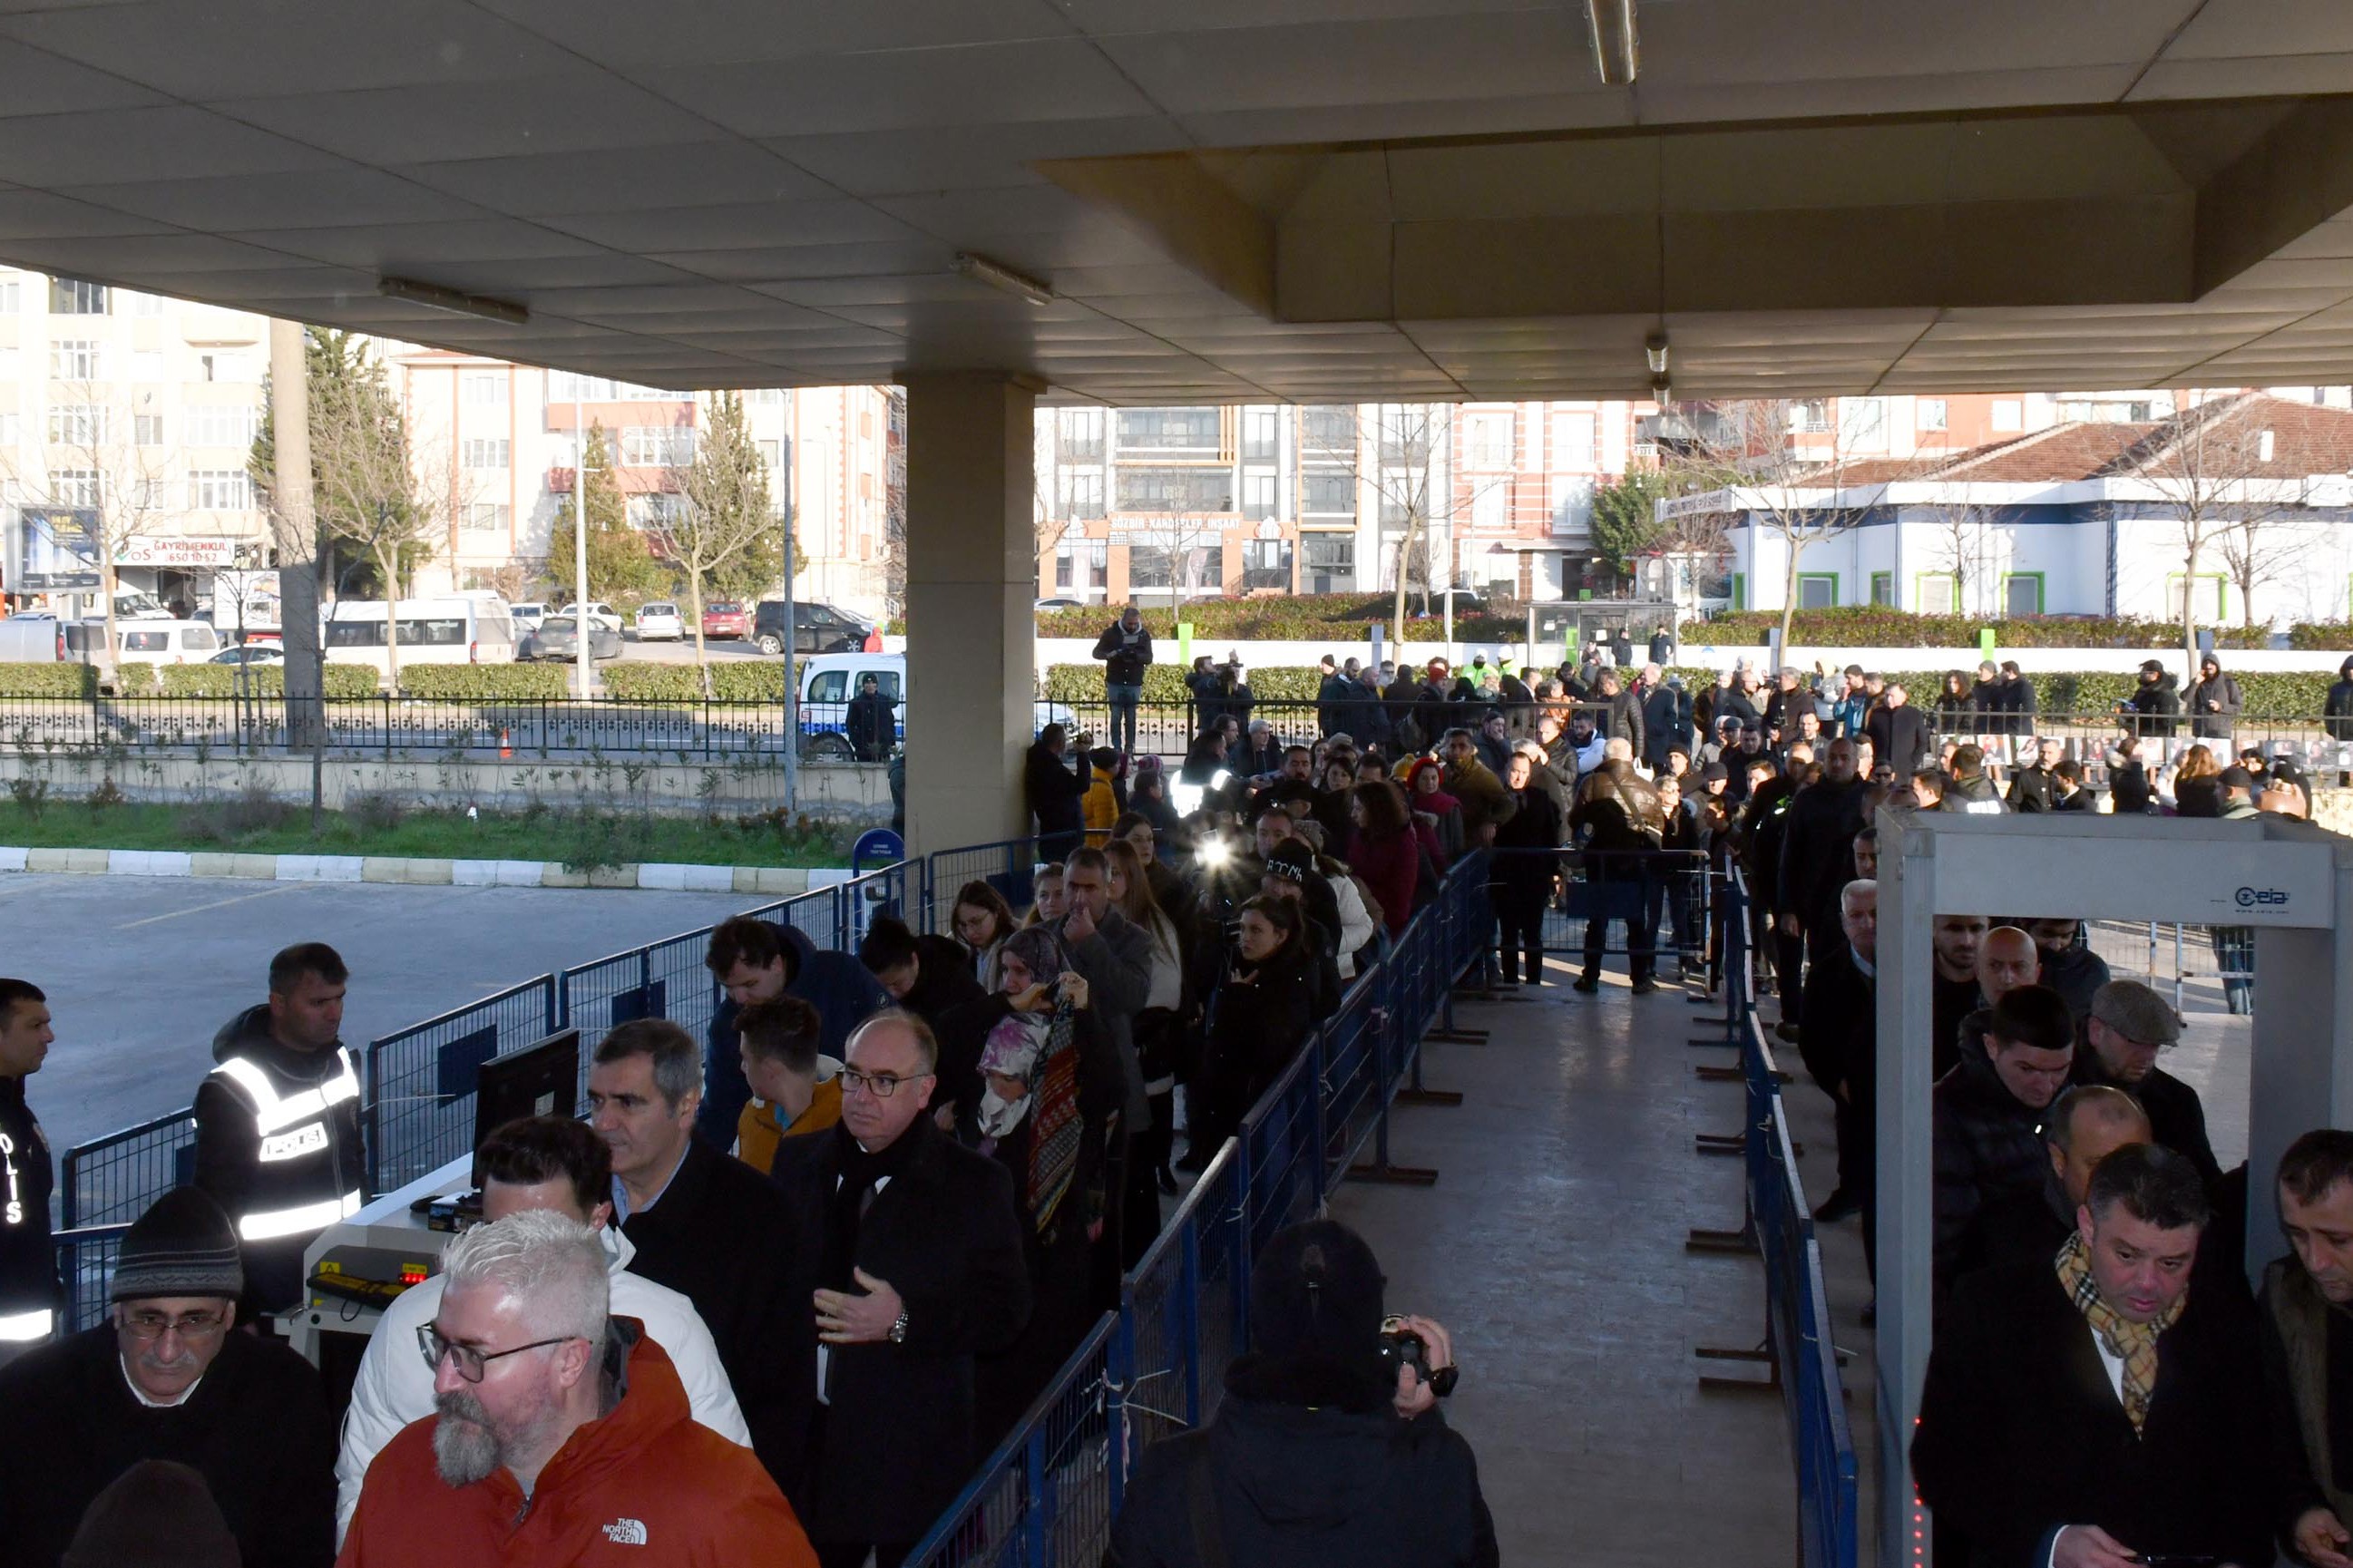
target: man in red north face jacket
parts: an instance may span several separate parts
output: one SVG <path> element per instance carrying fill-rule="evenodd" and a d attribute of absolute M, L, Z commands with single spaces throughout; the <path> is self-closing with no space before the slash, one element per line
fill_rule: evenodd
<path fill-rule="evenodd" d="M 420 1332 L 420 1351 L 435 1363 L 438 1414 L 406 1426 L 370 1466 L 338 1568 L 413 1568 L 417 1563 L 625 1564 L 629 1568 L 720 1568 L 754 1563 L 786 1568 L 816 1568 L 818 1561 L 792 1510 L 754 1454 L 693 1422 L 687 1395 L 668 1355 L 630 1320 L 607 1318 L 606 1261 L 593 1234 L 563 1215 L 535 1210 L 475 1227 L 452 1245 L 444 1264 L 448 1281 L 437 1319 Z"/>

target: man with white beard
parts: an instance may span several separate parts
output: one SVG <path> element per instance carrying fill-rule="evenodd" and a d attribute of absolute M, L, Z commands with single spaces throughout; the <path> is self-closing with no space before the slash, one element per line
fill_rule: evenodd
<path fill-rule="evenodd" d="M 350 1568 L 436 1561 L 556 1564 L 585 1561 L 595 1547 L 617 1543 L 643 1549 L 633 1560 L 652 1568 L 718 1562 L 769 1562 L 786 1568 L 814 1568 L 818 1561 L 788 1504 L 753 1453 L 693 1421 L 686 1394 L 669 1357 L 631 1319 L 610 1317 L 607 1255 L 593 1231 L 561 1213 L 534 1209 L 472 1228 L 448 1248 L 439 1311 L 417 1334 L 420 1351 L 434 1367 L 437 1415 L 405 1427 L 371 1465 L 338 1564 Z"/>

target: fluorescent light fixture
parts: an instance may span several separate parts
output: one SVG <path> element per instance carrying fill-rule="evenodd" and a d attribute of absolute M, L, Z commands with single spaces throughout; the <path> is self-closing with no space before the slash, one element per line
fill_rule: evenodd
<path fill-rule="evenodd" d="M 1605 86 L 1619 87 L 1630 86 L 1637 76 L 1639 62 L 1639 44 L 1635 16 L 1635 0 L 1586 0 L 1600 80 Z"/>
<path fill-rule="evenodd" d="M 1663 331 L 1650 333 L 1645 343 L 1645 353 L 1649 368 L 1655 375 L 1667 373 L 1669 361 L 1669 342 Z"/>
<path fill-rule="evenodd" d="M 385 277 L 380 279 L 376 289 L 382 296 L 457 314 L 462 314 L 514 325 L 528 324 L 529 310 L 523 304 L 477 295 L 409 279 Z"/>
<path fill-rule="evenodd" d="M 958 252 L 954 258 L 953 268 L 958 274 L 1022 298 L 1037 307 L 1049 304 L 1057 297 L 1050 285 L 977 253 Z"/>

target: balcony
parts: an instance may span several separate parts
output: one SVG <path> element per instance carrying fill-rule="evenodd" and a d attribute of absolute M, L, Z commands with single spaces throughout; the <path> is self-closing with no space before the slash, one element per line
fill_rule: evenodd
<path fill-rule="evenodd" d="M 572 491 L 576 469 L 570 467 L 552 467 L 547 471 L 545 483 L 549 494 L 566 495 Z"/>

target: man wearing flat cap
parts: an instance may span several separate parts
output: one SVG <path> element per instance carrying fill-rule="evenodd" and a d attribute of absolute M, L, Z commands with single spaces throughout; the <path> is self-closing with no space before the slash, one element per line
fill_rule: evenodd
<path fill-rule="evenodd" d="M 280 1340 L 237 1331 L 236 1302 L 245 1286 L 237 1236 L 219 1205 L 196 1188 L 180 1188 L 161 1196 L 125 1235 L 111 1289 L 111 1321 L 37 1348 L 0 1370 L 0 1437 L 8 1451 L 7 1483 L 0 1488 L 0 1564 L 54 1564 L 66 1555 L 87 1509 L 125 1472 L 151 1458 L 187 1466 L 202 1478 L 238 1543 L 245 1568 L 322 1568 L 332 1560 L 335 1437 L 315 1371 Z"/>
<path fill-rule="evenodd" d="M 2180 1020 L 2169 1005 L 2151 987 L 2133 980 L 2112 980 L 2095 990 L 2071 1079 L 2075 1085 L 2108 1085 L 2124 1090 L 2140 1103 L 2148 1117 L 2154 1142 L 2190 1160 L 2211 1190 L 2222 1177 L 2209 1138 L 2201 1103 L 2195 1089 L 2157 1065 L 2158 1052 L 2180 1039 Z"/>

